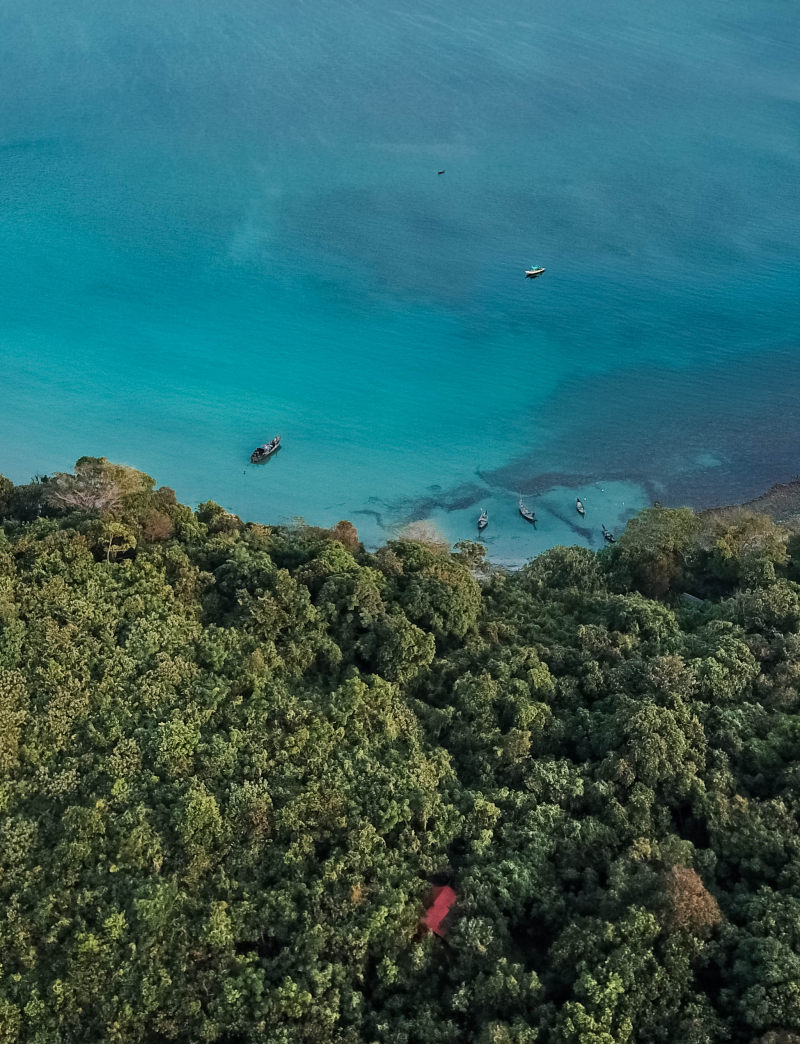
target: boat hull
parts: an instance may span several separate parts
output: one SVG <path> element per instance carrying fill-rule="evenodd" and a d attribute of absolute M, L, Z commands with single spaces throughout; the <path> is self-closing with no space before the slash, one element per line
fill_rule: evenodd
<path fill-rule="evenodd" d="M 282 445 L 279 438 L 278 441 L 256 448 L 251 455 L 250 460 L 252 464 L 262 463 L 269 459 L 279 451 Z"/>
<path fill-rule="evenodd" d="M 277 452 L 280 447 L 277 447 L 276 449 L 264 454 L 258 455 L 254 453 L 251 456 L 250 460 L 252 464 L 262 463 L 266 461 L 272 457 Z"/>

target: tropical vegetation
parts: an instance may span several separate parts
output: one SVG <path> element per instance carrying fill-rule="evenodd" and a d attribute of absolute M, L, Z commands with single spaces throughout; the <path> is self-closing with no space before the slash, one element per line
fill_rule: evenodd
<path fill-rule="evenodd" d="M 792 532 L 748 511 L 699 516 L 686 509 L 651 508 L 632 521 L 613 547 L 555 547 L 514 573 L 488 567 L 476 543 L 449 548 L 403 539 L 369 553 L 346 521 L 331 529 L 247 524 L 210 501 L 193 511 L 140 472 L 84 457 L 73 471 L 15 485 L 0 477 L 0 1043 L 16 1042 L 417 1044 L 800 1042 L 800 541 Z M 450 884 L 457 895 L 441 936 L 425 930 L 420 919 L 436 885 Z"/>

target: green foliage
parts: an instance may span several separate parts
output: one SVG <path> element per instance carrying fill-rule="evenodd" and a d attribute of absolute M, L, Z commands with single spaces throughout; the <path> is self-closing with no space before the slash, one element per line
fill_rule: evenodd
<path fill-rule="evenodd" d="M 732 514 L 728 512 L 724 517 L 712 515 L 706 524 L 706 541 L 710 548 L 709 564 L 710 570 L 726 582 L 761 582 L 774 579 L 776 566 L 784 565 L 788 559 L 787 548 L 788 533 L 775 524 L 770 518 L 747 511 L 740 510 Z"/>
<path fill-rule="evenodd" d="M 0 473 L 0 518 L 4 514 L 8 506 L 10 497 L 15 486 L 12 481 Z"/>
<path fill-rule="evenodd" d="M 490 568 L 474 543 L 448 550 L 406 539 L 369 554 L 348 522 L 332 528 L 249 526 L 211 501 L 193 512 L 140 472 L 84 457 L 73 472 L 19 486 L 0 483 L 0 1042 L 249 1043 L 491 1044 L 780 1043 L 800 1038 L 800 843 L 796 826 L 800 805 L 800 569 L 783 531 L 753 515 L 697 518 L 688 511 L 647 510 L 600 555 L 581 548 L 553 548 L 514 575 Z M 445 940 L 423 931 L 419 921 L 432 883 L 452 883 L 457 895 Z M 699 608 L 674 597 L 687 589 L 704 598 Z"/>
<path fill-rule="evenodd" d="M 400 541 L 390 545 L 400 564 L 400 574 L 393 577 L 390 591 L 409 619 L 425 628 L 441 641 L 463 637 L 476 621 L 480 605 L 480 590 L 477 582 L 468 568 L 451 555 L 426 545 Z"/>
<path fill-rule="evenodd" d="M 627 587 L 634 587 L 649 597 L 660 597 L 671 591 L 677 591 L 688 579 L 697 550 L 697 539 L 700 528 L 699 519 L 688 509 L 670 509 L 658 507 L 645 510 L 630 522 L 609 555 L 612 561 L 612 578 Z"/>
<path fill-rule="evenodd" d="M 49 509 L 90 513 L 110 517 L 117 517 L 124 511 L 127 517 L 137 514 L 152 492 L 155 482 L 148 476 L 131 468 L 110 463 L 104 458 L 82 457 L 76 462 L 73 474 L 57 473 L 49 479 L 44 500 Z"/>

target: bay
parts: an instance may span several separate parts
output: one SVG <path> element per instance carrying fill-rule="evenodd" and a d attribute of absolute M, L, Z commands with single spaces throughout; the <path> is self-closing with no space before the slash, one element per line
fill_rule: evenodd
<path fill-rule="evenodd" d="M 519 561 L 557 542 L 601 544 L 601 523 L 613 529 L 650 500 L 705 505 L 747 497 L 797 473 L 800 222 L 797 175 L 800 146 L 800 13 L 782 0 L 591 4 L 583 0 L 537 6 L 509 0 L 498 13 L 475 1 L 379 5 L 242 0 L 190 3 L 6 0 L 0 13 L 3 90 L 0 94 L 0 469 L 18 482 L 95 453 L 139 467 L 192 503 L 212 498 L 248 519 L 276 522 L 299 515 L 318 525 L 349 517 L 370 544 L 380 543 L 414 519 L 432 519 L 451 540 L 474 536 L 478 511 L 488 509 L 487 547 L 496 561 Z M 261 469 L 247 464 L 251 448 L 281 432 L 285 449 Z M 515 514 L 520 492 L 540 517 L 535 531 Z M 541 280 L 523 279 L 530 263 L 548 267 Z M 573 510 L 576 495 L 587 505 L 585 520 Z"/>

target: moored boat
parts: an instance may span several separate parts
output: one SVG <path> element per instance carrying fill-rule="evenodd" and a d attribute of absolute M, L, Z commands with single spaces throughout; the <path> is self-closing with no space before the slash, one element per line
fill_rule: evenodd
<path fill-rule="evenodd" d="M 484 509 L 480 514 L 477 523 L 477 527 L 479 532 L 483 531 L 488 524 L 488 512 Z"/>
<path fill-rule="evenodd" d="M 533 266 L 525 270 L 525 277 L 529 279 L 533 279 L 539 277 L 547 270 L 543 267 Z"/>
<path fill-rule="evenodd" d="M 606 529 L 605 525 L 603 523 L 602 528 L 602 533 L 605 541 L 611 543 L 615 543 L 616 539 L 612 533 Z"/>
<path fill-rule="evenodd" d="M 280 448 L 281 442 L 281 435 L 276 435 L 271 441 L 256 448 L 250 456 L 251 463 L 260 463 L 266 460 Z"/>
<path fill-rule="evenodd" d="M 525 504 L 523 498 L 520 496 L 519 505 L 519 512 L 523 519 L 536 526 L 536 519 L 535 512 L 530 511 Z"/>
<path fill-rule="evenodd" d="M 576 510 L 581 516 L 585 516 L 585 509 L 583 504 L 580 498 L 576 498 Z"/>

